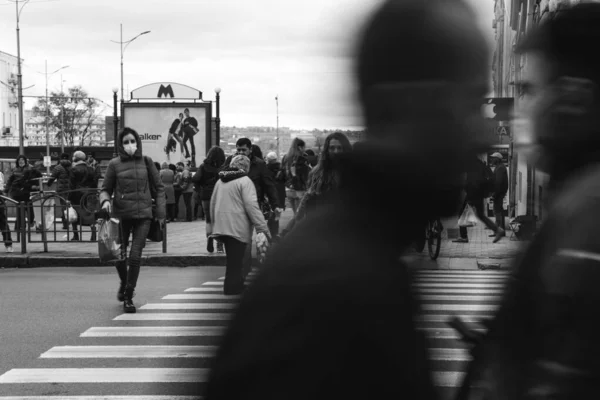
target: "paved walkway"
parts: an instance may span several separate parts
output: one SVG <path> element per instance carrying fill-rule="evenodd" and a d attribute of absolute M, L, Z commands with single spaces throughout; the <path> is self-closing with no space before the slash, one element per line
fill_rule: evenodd
<path fill-rule="evenodd" d="M 438 268 L 454 268 L 469 262 L 470 268 L 476 268 L 478 260 L 503 259 L 505 267 L 529 242 L 509 240 L 511 232 L 507 230 L 507 237 L 496 244 L 492 243 L 493 239 L 487 236 L 492 232 L 484 229 L 482 225 L 469 229 L 469 243 L 455 243 L 451 241 L 459 235 L 456 218 L 443 221 L 445 228 L 442 235 L 442 247 L 437 263 Z M 167 225 L 168 237 L 166 254 L 162 252 L 162 243 L 148 242 L 144 252 L 144 265 L 174 265 L 178 266 L 199 265 L 224 265 L 224 255 L 220 253 L 208 253 L 206 249 L 205 222 L 198 220 L 191 222 L 174 222 Z M 14 254 L 0 253 L 0 266 L 39 266 L 64 265 L 99 265 L 97 258 L 97 243 L 89 241 L 91 232 L 85 231 L 81 242 L 70 242 L 63 238 L 65 232 L 57 232 L 57 237 L 60 242 L 48 242 L 48 252 L 45 254 L 40 233 L 32 234 L 32 239 L 37 242 L 27 242 L 27 254 L 22 254 L 19 242 L 14 244 Z M 425 261 L 429 259 L 426 247 L 423 253 L 409 252 L 408 256 Z M 283 228 L 292 217 L 292 212 L 289 208 L 282 216 L 281 227 Z M 0 246 L 0 251 L 5 250 Z"/>

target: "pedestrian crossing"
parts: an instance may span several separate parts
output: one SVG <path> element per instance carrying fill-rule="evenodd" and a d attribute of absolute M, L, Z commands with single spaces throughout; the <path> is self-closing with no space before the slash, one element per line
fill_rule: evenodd
<path fill-rule="evenodd" d="M 223 278 L 194 287 L 187 288 L 181 293 L 167 294 L 158 302 L 141 305 L 136 314 L 120 314 L 104 326 L 94 326 L 84 331 L 68 345 L 55 346 L 42 353 L 34 363 L 23 368 L 14 368 L 0 375 L 0 389 L 14 396 L 0 398 L 4 400 L 50 399 L 57 390 L 64 395 L 55 398 L 75 400 L 189 400 L 202 398 L 197 392 L 208 379 L 208 363 L 216 352 L 219 340 L 239 301 L 239 296 L 224 296 L 222 292 Z M 470 357 L 467 345 L 458 340 L 460 335 L 445 324 L 451 315 L 460 315 L 465 321 L 476 323 L 479 319 L 492 317 L 497 308 L 508 273 L 496 271 L 455 271 L 423 270 L 416 273 L 413 285 L 421 301 L 421 312 L 416 318 L 417 327 L 429 338 L 431 347 L 429 353 L 434 370 L 432 379 L 442 392 L 444 398 L 448 398 L 463 379 Z M 253 271 L 247 280 L 251 283 L 255 276 Z"/>

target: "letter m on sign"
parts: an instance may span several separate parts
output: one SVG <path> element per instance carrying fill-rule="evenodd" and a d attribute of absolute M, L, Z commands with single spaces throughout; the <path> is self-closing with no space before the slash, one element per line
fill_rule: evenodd
<path fill-rule="evenodd" d="M 172 85 L 167 85 L 165 88 L 165 86 L 161 84 L 159 89 L 158 92 L 157 97 L 160 98 L 164 96 L 166 98 L 168 94 L 172 99 L 174 96 L 173 90 L 171 86 Z"/>

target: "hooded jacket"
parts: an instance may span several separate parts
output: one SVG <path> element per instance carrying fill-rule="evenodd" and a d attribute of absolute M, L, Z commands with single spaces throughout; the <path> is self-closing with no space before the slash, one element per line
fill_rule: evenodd
<path fill-rule="evenodd" d="M 193 178 L 193 182 L 197 189 L 200 188 L 201 200 L 209 201 L 213 193 L 216 183 L 219 178 L 218 174 L 219 172 L 219 168 L 209 164 L 205 162 L 201 164 Z"/>
<path fill-rule="evenodd" d="M 252 242 L 252 228 L 256 227 L 256 232 L 263 232 L 269 235 L 269 229 L 257 202 L 256 190 L 252 181 L 243 171 L 227 168 L 219 173 L 219 179 L 216 183 L 210 204 L 210 212 L 213 222 L 213 236 L 229 236 L 247 244 Z"/>
<path fill-rule="evenodd" d="M 142 155 L 142 142 L 139 136 L 133 132 L 127 132 L 134 135 L 137 143 L 137 151 L 130 157 L 125 151 L 122 143 L 123 131 L 118 135 L 118 152 L 119 156 L 111 160 L 108 166 L 103 183 L 100 199 L 101 204 L 107 201 L 113 200 L 113 217 L 128 219 L 153 219 L 152 206 L 151 184 L 156 190 L 156 218 L 161 219 L 165 218 L 166 203 L 164 186 L 152 160 Z"/>
<path fill-rule="evenodd" d="M 20 197 L 26 197 L 28 198 L 32 190 L 32 186 L 37 186 L 39 182 L 35 180 L 43 175 L 40 172 L 34 169 L 29 165 L 28 160 L 25 156 L 19 155 L 16 159 L 16 166 L 12 171 L 12 173 L 6 184 L 6 191 L 11 198 Z M 19 160 L 24 158 L 25 162 L 25 167 L 19 167 Z"/>
<path fill-rule="evenodd" d="M 70 179 L 69 170 L 72 164 L 70 160 L 60 160 L 59 164 L 55 166 L 50 179 L 49 178 L 48 185 L 51 186 L 55 180 L 57 184 L 56 189 L 57 193 L 65 192 L 70 190 Z"/>

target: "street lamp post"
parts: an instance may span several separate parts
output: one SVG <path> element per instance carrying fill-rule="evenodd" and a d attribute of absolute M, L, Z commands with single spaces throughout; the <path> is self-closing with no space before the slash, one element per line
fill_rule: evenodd
<path fill-rule="evenodd" d="M 61 125 L 61 153 L 65 153 L 64 146 L 64 141 L 65 143 L 64 137 L 65 133 L 64 126 L 64 118 L 65 110 L 64 106 L 65 100 L 63 97 L 62 102 Z M 63 89 L 63 83 L 65 82 L 62 78 L 62 73 L 61 76 L 61 96 L 65 97 L 64 96 Z"/>
<path fill-rule="evenodd" d="M 49 132 L 48 125 L 49 111 L 48 88 L 48 77 L 63 69 L 70 67 L 68 65 L 64 66 L 56 70 L 50 74 L 48 74 L 47 65 L 47 59 L 45 62 L 45 79 L 46 87 L 45 91 L 46 113 L 45 124 L 46 144 L 46 148 L 47 156 L 50 157 L 50 147 Z M 48 163 L 47 168 L 47 173 L 50 174 L 50 166 Z"/>
<path fill-rule="evenodd" d="M 220 145 L 220 94 L 221 90 L 218 86 L 216 89 L 215 87 L 216 99 L 216 134 L 215 141 L 216 145 Z"/>
<path fill-rule="evenodd" d="M 125 50 L 128 45 L 140 36 L 150 33 L 152 31 L 145 31 L 137 35 L 131 39 L 127 41 L 123 42 L 123 33 L 122 24 L 120 24 L 120 40 L 119 42 L 113 41 L 111 42 L 118 43 L 119 43 L 121 48 L 121 65 L 120 63 L 121 71 L 121 106 L 123 106 L 124 99 L 123 74 L 123 55 Z M 123 44 L 125 44 L 125 47 L 123 47 Z"/>
<path fill-rule="evenodd" d="M 116 158 L 118 155 L 117 143 L 118 131 L 118 125 L 119 121 L 117 113 L 117 107 L 118 101 L 117 96 L 118 88 L 114 87 L 116 88 L 113 88 L 113 127 L 114 131 L 113 138 L 114 146 L 113 158 Z"/>
<path fill-rule="evenodd" d="M 279 159 L 280 150 L 280 146 L 279 129 L 279 123 L 278 104 L 278 94 L 275 98 L 276 102 L 276 127 L 276 133 L 277 151 L 277 155 Z"/>
<path fill-rule="evenodd" d="M 21 66 L 20 43 L 20 32 L 19 23 L 20 13 L 26 3 L 23 4 L 20 11 L 19 8 L 19 1 L 17 0 L 15 1 L 16 9 L 16 17 L 17 49 L 18 79 L 18 96 L 19 140 L 19 155 L 25 155 L 24 146 L 24 120 L 23 104 L 22 71 Z"/>

